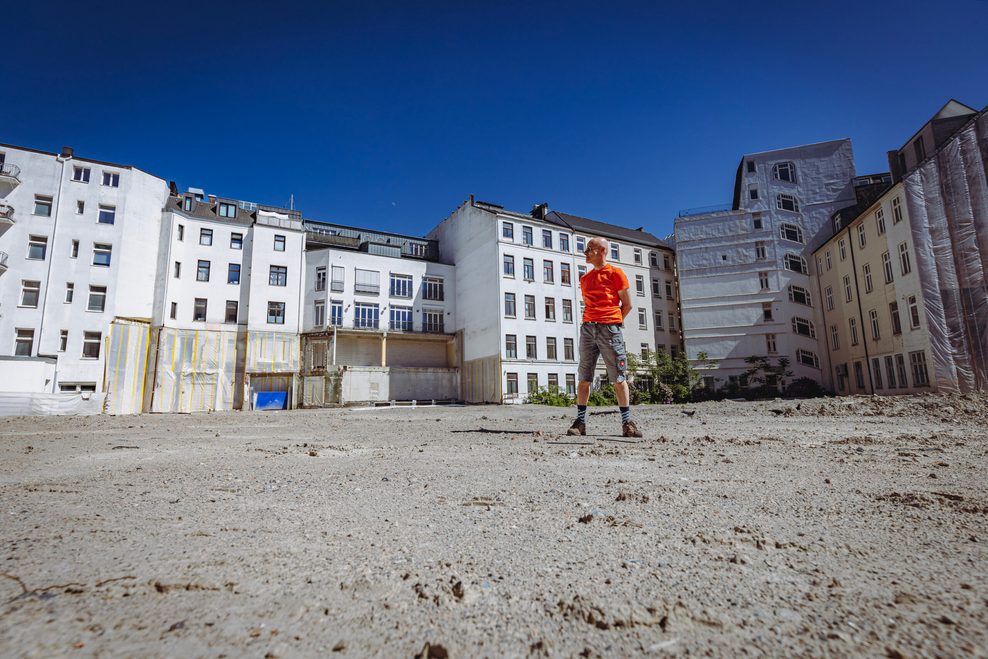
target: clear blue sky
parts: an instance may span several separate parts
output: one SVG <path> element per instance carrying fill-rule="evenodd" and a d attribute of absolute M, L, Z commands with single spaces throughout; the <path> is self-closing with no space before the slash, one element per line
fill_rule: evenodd
<path fill-rule="evenodd" d="M 214 194 L 284 205 L 292 193 L 306 217 L 416 234 L 429 230 L 470 194 L 520 211 L 545 200 L 553 209 L 667 234 L 678 209 L 728 202 L 737 163 L 741 154 L 842 137 L 852 137 L 859 174 L 887 170 L 885 152 L 900 145 L 951 96 L 980 110 L 988 101 L 988 0 L 873 2 L 736 2 L 679 3 L 565 2 L 299 2 L 99 3 L 22 1 L 4 3 L 1 69 L 0 141 L 53 151 L 70 144 L 80 155 L 129 164 Z"/>

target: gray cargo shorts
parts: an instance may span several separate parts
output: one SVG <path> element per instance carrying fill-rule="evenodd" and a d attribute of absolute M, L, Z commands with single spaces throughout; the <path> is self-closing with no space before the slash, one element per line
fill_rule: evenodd
<path fill-rule="evenodd" d="M 603 357 L 610 382 L 617 383 L 625 381 L 627 364 L 625 343 L 622 331 L 621 325 L 613 324 L 583 323 L 580 329 L 580 360 L 578 370 L 579 381 L 593 382 L 594 374 L 599 356 Z"/>

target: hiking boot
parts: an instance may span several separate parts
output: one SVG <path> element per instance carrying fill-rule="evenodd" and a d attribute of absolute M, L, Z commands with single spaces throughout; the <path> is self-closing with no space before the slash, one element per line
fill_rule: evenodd
<path fill-rule="evenodd" d="M 568 430 L 566 434 L 569 436 L 582 436 L 586 435 L 586 426 L 584 422 L 576 419 Z"/>
<path fill-rule="evenodd" d="M 622 424 L 623 437 L 629 437 L 640 438 L 643 436 L 641 431 L 638 428 L 634 421 L 629 421 Z"/>

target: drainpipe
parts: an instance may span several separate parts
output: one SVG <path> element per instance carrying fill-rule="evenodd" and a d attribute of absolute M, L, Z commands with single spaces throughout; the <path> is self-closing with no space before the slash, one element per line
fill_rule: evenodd
<path fill-rule="evenodd" d="M 865 354 L 865 368 L 868 378 L 868 388 L 873 396 L 875 394 L 873 374 L 871 370 L 871 361 L 868 349 L 868 341 L 867 336 L 868 332 L 865 325 L 858 275 L 855 258 L 854 241 L 851 231 L 851 227 L 847 226 L 846 232 L 849 245 L 852 264 L 853 278 L 857 300 L 857 305 L 861 322 L 861 336 Z"/>
<path fill-rule="evenodd" d="M 45 281 L 42 295 L 41 316 L 39 327 L 37 347 L 35 351 L 35 356 L 42 356 L 40 352 L 40 346 L 44 335 L 43 330 L 47 307 L 48 292 L 51 284 L 51 275 L 52 265 L 56 255 L 55 242 L 59 213 L 60 215 L 61 194 L 64 183 L 66 162 L 72 158 L 72 150 L 64 147 L 62 153 L 55 158 L 61 165 L 59 183 L 53 205 L 53 220 L 51 231 L 50 251 L 46 256 L 48 261 Z M 58 378 L 56 360 L 56 381 Z"/>

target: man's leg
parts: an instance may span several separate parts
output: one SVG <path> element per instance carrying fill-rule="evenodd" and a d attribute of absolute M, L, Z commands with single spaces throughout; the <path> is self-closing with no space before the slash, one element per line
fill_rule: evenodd
<path fill-rule="evenodd" d="M 578 368 L 577 416 L 566 435 L 586 435 L 586 422 L 587 406 L 593 374 L 600 353 L 594 338 L 594 325 L 583 324 L 580 330 L 580 360 Z"/>
<path fill-rule="evenodd" d="M 607 334 L 601 337 L 599 348 L 606 365 L 609 377 L 613 381 L 621 415 L 622 425 L 622 434 L 627 437 L 639 437 L 643 436 L 631 417 L 629 388 L 626 378 L 626 370 L 627 364 L 624 338 L 620 326 L 609 326 Z"/>
<path fill-rule="evenodd" d="M 591 389 L 591 381 L 581 381 L 578 383 L 577 396 L 577 400 L 578 406 L 586 406 L 588 402 Z"/>

